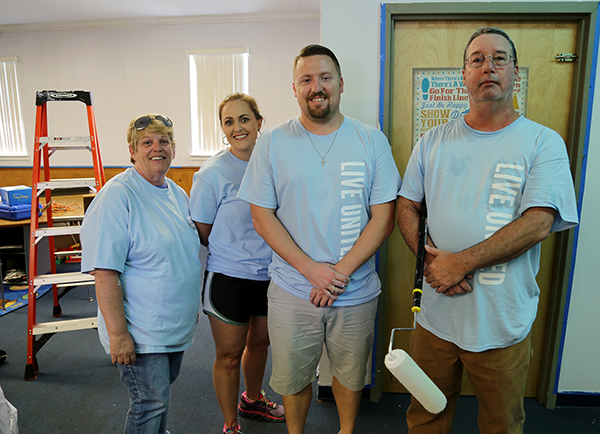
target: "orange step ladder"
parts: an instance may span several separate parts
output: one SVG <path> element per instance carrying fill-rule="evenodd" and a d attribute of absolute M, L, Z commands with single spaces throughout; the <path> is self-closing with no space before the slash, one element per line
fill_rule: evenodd
<path fill-rule="evenodd" d="M 33 163 L 32 196 L 29 248 L 28 297 L 27 365 L 25 371 L 25 380 L 32 380 L 37 377 L 39 370 L 36 355 L 41 348 L 55 333 L 93 328 L 97 328 L 96 317 L 37 323 L 36 318 L 36 293 L 42 285 L 52 285 L 54 307 L 52 316 L 59 317 L 63 314 L 58 299 L 75 286 L 87 286 L 95 284 L 92 276 L 80 272 L 56 273 L 55 256 L 71 254 L 76 252 L 55 252 L 54 237 L 65 235 L 79 235 L 83 217 L 52 217 L 52 191 L 58 189 L 78 189 L 85 188 L 95 193 L 106 183 L 97 137 L 91 92 L 84 90 L 64 91 L 44 90 L 36 92 L 36 112 L 35 143 Z M 87 112 L 89 136 L 77 137 L 48 137 L 47 102 L 70 102 L 84 102 Z M 49 159 L 55 152 L 86 149 L 91 152 L 95 178 L 51 179 Z M 50 259 L 50 274 L 37 276 L 38 243 L 44 238 L 48 239 Z M 42 212 L 46 212 L 47 220 L 46 227 L 40 227 L 39 213 L 40 196 L 45 193 L 46 207 Z M 59 295 L 58 291 L 59 287 L 66 289 Z M 40 180 L 43 166 L 44 180 Z"/>

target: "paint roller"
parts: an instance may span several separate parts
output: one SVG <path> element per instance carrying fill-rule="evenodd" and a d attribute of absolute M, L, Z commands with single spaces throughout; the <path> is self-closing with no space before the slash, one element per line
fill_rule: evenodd
<path fill-rule="evenodd" d="M 385 364 L 388 369 L 423 406 L 428 411 L 434 414 L 440 413 L 445 407 L 447 402 L 446 398 L 442 392 L 405 351 L 400 349 L 393 350 L 394 332 L 399 331 L 413 330 L 416 328 L 417 316 L 421 309 L 421 298 L 422 294 L 425 247 L 427 236 L 427 212 L 425 200 L 423 200 L 420 213 L 418 246 L 417 250 L 412 309 L 414 315 L 413 328 L 392 328 L 388 354 L 385 358 Z"/>

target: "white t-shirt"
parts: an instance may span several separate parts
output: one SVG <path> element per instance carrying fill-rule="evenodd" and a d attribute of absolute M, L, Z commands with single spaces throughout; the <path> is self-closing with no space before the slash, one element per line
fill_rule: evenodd
<path fill-rule="evenodd" d="M 490 237 L 499 229 L 519 217 L 530 207 L 548 207 L 559 211 L 551 230 L 560 231 L 573 227 L 578 221 L 574 189 L 564 142 L 560 136 L 552 130 L 522 117 L 503 129 L 495 132 L 482 132 L 470 128 L 462 117 L 427 132 L 415 147 L 407 167 L 400 195 L 418 203 L 426 196 L 429 235 L 438 248 L 452 252 L 461 251 Z M 422 310 L 417 321 L 426 329 L 466 350 L 477 352 L 495 348 L 504 348 L 519 342 L 528 335 L 536 315 L 540 291 L 535 279 L 539 268 L 540 244 L 508 263 L 474 271 L 474 279 L 469 281 L 473 289 L 473 293 L 450 297 L 437 293 L 425 283 L 422 299 Z"/>
<path fill-rule="evenodd" d="M 190 212 L 193 220 L 200 223 L 213 224 L 209 237 L 207 270 L 235 277 L 254 280 L 270 280 L 267 273 L 272 253 L 271 249 L 255 230 L 253 226 L 249 203 L 237 197 L 238 190 L 247 167 L 248 162 L 239 159 L 226 149 L 216 154 L 204 163 L 199 171 L 195 173 L 190 196 Z"/>
<path fill-rule="evenodd" d="M 319 152 L 314 149 L 298 117 L 266 131 L 261 135 L 252 156 L 238 196 L 260 207 L 276 209 L 276 215 L 300 249 L 317 262 L 337 263 L 351 249 L 370 219 L 370 206 L 386 203 L 396 199 L 401 182 L 387 139 L 379 130 L 346 117 L 332 145 L 335 133 L 324 136 L 310 135 Z M 349 286 L 336 302 L 336 306 L 358 305 L 374 298 L 380 293 L 380 282 L 375 269 L 375 262 L 373 257 L 352 274 Z M 312 285 L 294 268 L 274 252 L 269 274 L 275 283 L 290 294 L 308 300 Z M 322 157 L 318 154 L 325 155 L 325 166 L 321 164 Z"/>
<path fill-rule="evenodd" d="M 167 178 L 168 188 L 157 188 L 141 177 L 134 168 L 129 168 L 106 183 L 88 208 L 81 231 L 82 251 L 82 272 L 88 272 L 98 268 L 118 271 L 123 294 L 124 308 L 129 331 L 135 343 L 136 353 L 174 352 L 183 350 L 191 345 L 199 309 L 200 293 L 200 283 L 199 236 L 189 214 L 187 194 L 171 180 Z M 99 335 L 105 350 L 109 353 L 109 340 L 102 314 L 99 309 L 98 315 Z"/>

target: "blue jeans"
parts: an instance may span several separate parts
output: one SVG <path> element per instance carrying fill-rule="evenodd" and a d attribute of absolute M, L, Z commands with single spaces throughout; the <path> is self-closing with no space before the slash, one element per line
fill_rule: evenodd
<path fill-rule="evenodd" d="M 130 404 L 125 425 L 124 434 L 165 434 L 170 395 L 170 385 L 178 378 L 184 351 L 171 353 L 136 354 L 136 362 L 132 365 L 117 365 L 119 370 L 121 379 L 128 391 Z"/>

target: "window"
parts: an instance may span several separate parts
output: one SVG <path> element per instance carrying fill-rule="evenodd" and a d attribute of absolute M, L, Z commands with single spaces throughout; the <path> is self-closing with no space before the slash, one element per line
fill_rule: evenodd
<path fill-rule="evenodd" d="M 192 156 L 208 157 L 223 149 L 222 136 L 218 114 L 218 105 L 228 94 L 236 92 L 248 93 L 248 62 L 249 52 L 248 48 L 233 48 L 231 49 L 220 49 L 188 50 L 187 54 L 189 58 L 190 74 L 191 115 L 192 135 Z"/>
<path fill-rule="evenodd" d="M 24 127 L 21 110 L 17 77 L 17 57 L 0 57 L 0 157 L 27 157 Z"/>

